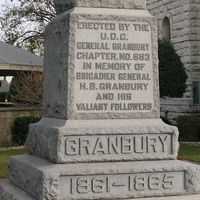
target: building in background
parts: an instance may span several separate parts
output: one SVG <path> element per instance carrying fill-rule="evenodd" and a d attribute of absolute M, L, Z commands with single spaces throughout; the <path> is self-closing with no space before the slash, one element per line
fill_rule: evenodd
<path fill-rule="evenodd" d="M 15 75 L 17 71 L 37 71 L 42 72 L 43 70 L 43 66 L 42 68 L 43 62 L 43 58 L 35 55 L 23 49 L 15 47 L 11 45 L 4 43 L 0 41 L 0 76 L 11 76 Z"/>
<path fill-rule="evenodd" d="M 8 83 L 6 79 L 7 76 L 11 77 L 16 75 L 17 72 L 42 72 L 43 70 L 43 58 L 32 54 L 29 52 L 20 48 L 15 47 L 11 45 L 6 44 L 2 42 L 0 42 L 0 85 L 1 83 L 0 89 L 0 93 L 3 92 L 8 92 Z M 32 116 L 40 116 L 41 111 L 40 107 L 15 106 L 9 107 L 1 102 L 1 94 L 0 96 L 0 146 L 7 146 L 12 145 L 12 128 L 17 117 Z M 6 77 L 5 78 L 2 79 L 2 77 Z"/>
<path fill-rule="evenodd" d="M 10 92 L 9 91 L 9 84 L 11 81 L 12 77 L 16 75 L 17 72 L 42 72 L 43 70 L 43 66 L 42 68 L 43 62 L 43 58 L 35 55 L 21 48 L 18 48 L 0 41 L 0 93 Z"/>
<path fill-rule="evenodd" d="M 9 92 L 9 82 L 7 81 L 5 76 L 4 75 L 3 79 L 0 79 L 0 93 L 5 93 Z"/>
<path fill-rule="evenodd" d="M 158 26 L 159 36 L 160 39 L 170 40 L 173 44 L 183 63 L 188 76 L 187 83 L 187 88 L 182 100 L 178 99 L 174 99 L 162 100 L 163 105 L 169 109 L 171 108 L 175 111 L 177 108 L 179 111 L 190 112 L 198 112 L 200 105 L 200 0 L 147 0 L 147 7 L 151 13 L 153 15 L 157 18 L 158 22 Z M 176 104 L 176 108 L 172 106 Z"/>

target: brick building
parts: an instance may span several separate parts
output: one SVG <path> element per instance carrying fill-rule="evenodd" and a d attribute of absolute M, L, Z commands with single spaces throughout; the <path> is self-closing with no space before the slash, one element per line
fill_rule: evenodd
<path fill-rule="evenodd" d="M 171 40 L 184 65 L 186 71 L 188 76 L 187 83 L 187 88 L 183 98 L 185 98 L 183 102 L 187 104 L 188 109 L 191 111 L 199 111 L 200 99 L 200 0 L 147 0 L 147 7 L 153 16 L 154 15 L 158 20 L 159 39 Z M 181 105 L 181 102 L 177 99 L 175 99 L 176 103 L 179 101 Z"/>

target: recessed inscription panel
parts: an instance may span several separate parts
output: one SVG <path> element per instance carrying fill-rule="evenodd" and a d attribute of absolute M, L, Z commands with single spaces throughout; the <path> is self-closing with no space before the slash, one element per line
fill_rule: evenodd
<path fill-rule="evenodd" d="M 103 135 L 90 135 L 86 136 L 81 135 L 77 136 L 65 136 L 64 141 L 64 148 L 65 156 L 66 160 L 71 161 L 87 161 L 120 160 L 134 160 L 155 159 L 165 159 L 174 156 L 173 143 L 173 136 L 170 134 L 129 134 Z"/>
<path fill-rule="evenodd" d="M 75 31 L 74 72 L 74 85 L 73 112 L 80 114 L 88 113 L 91 114 L 107 114 L 105 113 L 118 114 L 145 113 L 151 113 L 155 109 L 154 78 L 152 54 L 152 32 L 150 23 L 144 20 L 126 20 L 128 21 L 88 19 L 75 19 Z"/>
<path fill-rule="evenodd" d="M 126 198 L 139 197 L 148 197 L 153 196 L 179 194 L 184 192 L 184 172 L 181 171 L 177 172 L 165 172 L 143 173 L 128 174 L 98 175 L 72 176 L 61 176 L 61 193 L 64 199 L 101 199 L 105 198 L 110 199 Z"/>

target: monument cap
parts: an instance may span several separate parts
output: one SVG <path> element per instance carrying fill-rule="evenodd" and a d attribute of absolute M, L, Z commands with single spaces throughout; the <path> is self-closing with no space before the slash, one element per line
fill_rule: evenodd
<path fill-rule="evenodd" d="M 74 7 L 82 7 L 99 8 L 104 8 L 127 9 L 146 9 L 146 0 L 54 0 L 56 11 L 58 14 L 63 12 Z"/>

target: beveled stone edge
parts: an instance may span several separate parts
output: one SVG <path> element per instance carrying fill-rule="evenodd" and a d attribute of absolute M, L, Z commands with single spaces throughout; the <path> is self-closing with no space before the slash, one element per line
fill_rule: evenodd
<path fill-rule="evenodd" d="M 0 200 L 35 200 L 26 193 L 12 184 L 7 180 L 0 180 L 0 188 L 1 192 L 3 189 L 4 191 L 0 193 Z M 144 198 L 128 199 L 131 200 L 199 200 L 200 198 L 200 194 L 196 194 L 192 195 L 170 196 L 162 197 L 158 197 Z"/>
<path fill-rule="evenodd" d="M 14 176 L 10 178 L 11 182 L 25 191 L 32 195 L 38 200 L 49 199 L 46 197 L 50 197 L 49 200 L 56 200 L 59 196 L 60 187 L 59 185 L 61 178 L 65 177 L 78 176 L 94 176 L 105 175 L 112 176 L 121 174 L 122 175 L 132 174 L 151 173 L 183 172 L 184 184 L 182 189 L 178 192 L 173 191 L 171 195 L 193 194 L 200 193 L 200 174 L 199 176 L 200 169 L 199 165 L 192 164 L 188 162 L 178 161 L 150 161 L 121 163 L 119 162 L 114 165 L 112 162 L 99 164 L 98 163 L 84 164 L 64 164 L 53 165 L 49 163 L 44 160 L 31 156 L 27 155 L 20 155 L 12 158 L 10 166 L 10 170 Z M 39 183 L 33 187 L 34 184 L 30 185 L 27 185 L 28 182 Z M 39 171 L 33 179 L 31 174 Z M 161 196 L 163 195 L 161 194 L 151 194 L 149 198 L 154 195 Z M 131 197 L 128 193 L 126 197 L 133 198 L 135 194 L 134 193 Z M 140 196 L 138 193 L 135 197 L 136 198 Z M 170 192 L 165 194 L 170 196 Z M 33 169 L 30 172 L 29 167 Z"/>
<path fill-rule="evenodd" d="M 166 124 L 160 120 L 131 120 L 133 121 L 125 120 L 95 120 L 91 121 L 83 120 L 81 121 L 77 120 L 61 120 L 48 118 L 44 118 L 38 123 L 30 125 L 29 134 L 26 143 L 26 145 L 32 154 L 49 160 L 55 163 L 94 162 L 125 161 L 152 160 L 159 160 L 176 159 L 178 152 L 179 147 L 178 138 L 179 133 L 177 128 Z M 64 142 L 64 138 L 67 136 L 82 136 L 111 135 L 123 135 L 127 135 L 135 134 L 133 135 L 147 134 L 151 135 L 152 134 L 167 134 L 171 135 L 172 143 L 171 145 L 172 149 L 172 154 L 163 155 L 145 156 L 146 157 L 137 156 L 131 159 L 127 158 L 122 159 L 122 155 L 119 159 L 113 159 L 106 157 L 103 159 L 91 159 L 85 158 L 79 159 L 73 158 L 69 158 L 65 155 Z"/>

